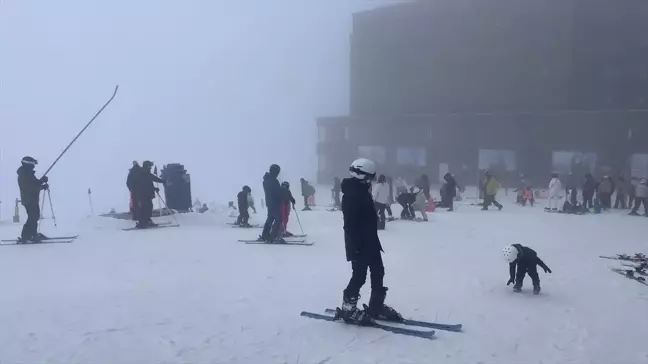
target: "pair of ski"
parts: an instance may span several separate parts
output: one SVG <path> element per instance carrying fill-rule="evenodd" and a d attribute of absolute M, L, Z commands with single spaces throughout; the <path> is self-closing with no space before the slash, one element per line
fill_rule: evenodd
<path fill-rule="evenodd" d="M 610 268 L 610 270 L 627 278 L 630 279 L 634 280 L 644 285 L 648 286 L 648 282 L 647 282 L 645 277 L 641 276 L 638 276 L 635 274 L 648 275 L 644 272 L 628 269 Z"/>
<path fill-rule="evenodd" d="M 334 309 L 326 309 L 325 314 L 321 314 L 305 311 L 301 312 L 301 316 L 333 322 L 338 322 L 360 326 L 377 328 L 386 331 L 397 334 L 422 338 L 429 339 L 433 339 L 435 335 L 435 330 L 422 330 L 419 328 L 430 329 L 434 329 L 453 332 L 462 332 L 462 324 L 444 324 L 432 322 L 420 321 L 404 319 L 400 322 L 379 320 L 372 320 L 369 324 L 363 325 L 356 323 L 347 323 L 342 318 L 342 313 L 340 308 Z"/>
<path fill-rule="evenodd" d="M 306 235 L 293 235 L 293 236 L 285 238 L 281 241 L 267 241 L 255 239 L 254 240 L 250 240 L 242 239 L 237 242 L 242 242 L 248 244 L 256 244 L 279 245 L 300 245 L 309 246 L 314 244 L 314 242 L 310 242 L 305 239 Z"/>
<path fill-rule="evenodd" d="M 261 228 L 262 226 L 257 224 L 245 226 L 242 226 L 238 224 L 234 223 L 228 223 L 228 225 L 230 225 L 234 228 Z"/>
<path fill-rule="evenodd" d="M 0 245 L 34 245 L 38 244 L 61 243 L 70 243 L 80 236 L 78 234 L 73 236 L 50 237 L 29 242 L 22 242 L 21 238 L 15 239 L 1 240 Z"/>
<path fill-rule="evenodd" d="M 601 258 L 606 259 L 617 260 L 628 261 L 638 263 L 643 263 L 648 262 L 648 257 L 644 254 L 640 253 L 636 253 L 634 256 L 630 256 L 625 254 L 619 254 L 615 256 L 598 256 Z"/>
<path fill-rule="evenodd" d="M 124 231 L 145 230 L 151 230 L 163 228 L 177 227 L 181 226 L 177 224 L 173 224 L 172 222 L 168 221 L 169 222 L 165 222 L 157 223 L 157 226 L 153 226 L 142 228 L 134 227 L 121 229 Z"/>

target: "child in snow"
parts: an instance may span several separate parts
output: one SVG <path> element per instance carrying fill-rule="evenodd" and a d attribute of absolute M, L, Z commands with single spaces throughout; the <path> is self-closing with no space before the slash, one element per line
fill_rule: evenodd
<path fill-rule="evenodd" d="M 291 207 L 293 208 L 296 202 L 290 190 L 290 186 L 289 182 L 285 181 L 281 183 L 282 191 L 281 211 L 282 221 L 282 231 L 281 235 L 284 237 L 290 237 L 294 235 L 288 231 L 287 228 Z"/>
<path fill-rule="evenodd" d="M 548 191 L 548 197 L 549 205 L 546 210 L 554 211 L 558 211 L 558 207 L 560 200 L 560 196 L 563 189 L 562 184 L 557 175 L 559 174 L 553 173 L 549 184 Z"/>
<path fill-rule="evenodd" d="M 533 290 L 534 294 L 539 294 L 541 290 L 537 268 L 538 264 L 543 269 L 545 273 L 552 273 L 551 269 L 541 260 L 533 249 L 523 246 L 520 244 L 515 244 L 504 247 L 503 252 L 504 256 L 509 265 L 510 280 L 507 282 L 507 286 L 514 283 L 514 292 L 521 292 L 523 281 L 527 273 L 531 277 L 533 285 Z"/>
<path fill-rule="evenodd" d="M 645 216 L 648 216 L 648 180 L 644 179 L 641 179 L 640 183 L 636 185 L 635 192 L 635 199 L 634 197 L 635 204 L 630 214 L 635 216 L 639 215 L 637 211 L 643 203 L 644 208 Z"/>
<path fill-rule="evenodd" d="M 248 224 L 249 219 L 248 204 L 248 197 L 251 192 L 250 186 L 245 185 L 242 189 L 237 195 L 239 215 L 235 224 L 243 227 L 250 227 L 249 222 Z"/>
<path fill-rule="evenodd" d="M 418 187 L 413 187 L 412 192 L 415 196 L 415 201 L 412 205 L 415 211 L 420 212 L 423 218 L 423 221 L 428 221 L 426 210 L 427 206 L 427 199 L 424 190 Z"/>

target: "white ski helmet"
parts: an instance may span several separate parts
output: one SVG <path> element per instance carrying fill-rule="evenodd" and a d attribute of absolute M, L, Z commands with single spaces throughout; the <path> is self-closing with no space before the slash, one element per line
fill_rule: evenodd
<path fill-rule="evenodd" d="M 421 190 L 420 188 L 415 186 L 416 187 L 412 187 L 412 193 L 417 194 L 422 191 Z"/>
<path fill-rule="evenodd" d="M 354 160 L 349 169 L 350 174 L 353 178 L 362 179 L 360 180 L 370 181 L 374 179 L 376 171 L 375 164 L 371 160 L 364 158 L 361 158 Z"/>
<path fill-rule="evenodd" d="M 514 262 L 518 257 L 519 252 L 518 251 L 514 246 L 511 245 L 507 246 L 503 249 L 503 255 L 506 260 L 509 264 Z"/>

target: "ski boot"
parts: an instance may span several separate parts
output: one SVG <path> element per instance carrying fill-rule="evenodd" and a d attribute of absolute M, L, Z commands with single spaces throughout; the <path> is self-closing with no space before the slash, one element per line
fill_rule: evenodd
<path fill-rule="evenodd" d="M 301 210 L 304 211 L 311 211 L 311 208 L 309 207 L 305 207 Z"/>
<path fill-rule="evenodd" d="M 154 228 L 159 226 L 159 225 L 155 223 L 151 220 L 149 220 L 146 226 L 147 227 Z"/>
<path fill-rule="evenodd" d="M 372 289 L 369 306 L 364 306 L 366 310 L 372 318 L 377 319 L 388 321 L 397 322 L 402 322 L 403 318 L 401 314 L 391 307 L 384 304 L 388 287 L 383 287 L 378 289 Z"/>
<path fill-rule="evenodd" d="M 357 308 L 357 303 L 360 297 L 361 296 L 351 297 L 347 297 L 346 294 L 343 294 L 343 300 L 342 307 L 336 309 L 336 318 L 341 319 L 350 324 L 366 325 L 370 325 L 373 321 L 366 310 L 361 310 Z"/>
<path fill-rule="evenodd" d="M 533 290 L 533 294 L 536 295 L 540 294 L 541 290 L 541 288 L 539 284 L 538 285 L 534 285 Z"/>
<path fill-rule="evenodd" d="M 514 285 L 513 290 L 516 293 L 520 293 L 522 291 L 522 287 L 523 286 L 515 284 L 517 285 Z"/>
<path fill-rule="evenodd" d="M 257 241 L 262 242 L 269 242 L 271 240 L 270 237 L 265 236 L 261 235 L 259 235 L 257 239 Z"/>
<path fill-rule="evenodd" d="M 629 214 L 629 216 L 641 216 L 635 211 L 631 211 Z"/>
<path fill-rule="evenodd" d="M 49 239 L 48 237 L 43 234 L 39 232 L 40 233 L 37 233 L 33 240 L 45 240 Z"/>
<path fill-rule="evenodd" d="M 281 235 L 284 237 L 293 237 L 294 235 L 294 234 L 288 231 L 286 231 Z"/>

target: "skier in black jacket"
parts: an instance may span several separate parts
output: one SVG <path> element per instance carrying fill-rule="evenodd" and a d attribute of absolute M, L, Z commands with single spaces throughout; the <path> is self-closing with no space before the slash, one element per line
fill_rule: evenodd
<path fill-rule="evenodd" d="M 593 205 L 593 200 L 594 194 L 597 189 L 599 184 L 594 178 L 591 173 L 586 173 L 585 180 L 582 187 L 583 205 L 588 210 L 592 208 L 594 204 Z"/>
<path fill-rule="evenodd" d="M 259 238 L 260 241 L 275 242 L 283 242 L 283 238 L 278 237 L 282 230 L 281 204 L 283 193 L 278 179 L 281 169 L 279 165 L 273 164 L 263 178 L 263 185 L 268 213 L 261 236 Z"/>
<path fill-rule="evenodd" d="M 509 264 L 509 268 L 510 278 L 506 285 L 514 284 L 514 292 L 521 292 L 521 290 L 526 273 L 531 277 L 533 285 L 533 290 L 534 294 L 539 294 L 541 289 L 537 268 L 538 264 L 547 273 L 552 273 L 551 269 L 541 260 L 533 249 L 523 246 L 519 243 L 504 247 L 503 252 L 505 258 Z"/>
<path fill-rule="evenodd" d="M 25 207 L 28 217 L 23 227 L 19 243 L 35 242 L 47 237 L 37 232 L 38 228 L 38 222 L 40 218 L 40 209 L 39 205 L 40 191 L 48 189 L 48 178 L 45 176 L 39 179 L 35 175 L 35 166 L 38 162 L 34 158 L 27 156 L 22 159 L 21 164 L 17 171 L 18 177 L 18 183 L 20 191 L 21 203 Z"/>
<path fill-rule="evenodd" d="M 449 207 L 448 211 L 454 211 L 454 200 L 457 194 L 458 185 L 454 177 L 451 173 L 446 173 L 444 176 L 445 184 L 444 188 L 445 194 L 444 192 L 445 202 L 442 197 L 442 202 L 444 205 L 444 207 Z"/>
<path fill-rule="evenodd" d="M 249 220 L 249 214 L 248 210 L 249 206 L 248 198 L 251 193 L 251 188 L 246 185 L 242 189 L 237 195 L 239 215 L 237 219 L 236 224 L 242 227 L 250 227 Z"/>
<path fill-rule="evenodd" d="M 152 219 L 153 205 L 153 199 L 155 198 L 156 192 L 159 192 L 159 188 L 155 187 L 153 183 L 166 183 L 162 179 L 154 175 L 151 171 L 153 164 L 151 161 L 144 161 L 135 178 L 135 194 L 139 203 L 138 220 L 136 227 L 142 229 L 152 227 L 157 227 L 157 224 L 153 223 Z"/>
<path fill-rule="evenodd" d="M 343 196 L 342 207 L 344 226 L 346 257 L 352 264 L 352 276 L 343 294 L 343 303 L 340 312 L 344 321 L 362 324 L 368 324 L 375 318 L 379 318 L 398 321 L 403 319 L 394 309 L 384 304 L 387 288 L 383 286 L 384 268 L 381 255 L 382 247 L 377 232 L 378 220 L 370 190 L 372 181 L 375 177 L 375 164 L 370 160 L 362 158 L 353 162 L 350 168 L 351 178 L 344 179 L 341 184 Z M 360 297 L 360 290 L 366 281 L 367 268 L 371 270 L 371 294 L 368 307 L 363 310 L 357 309 L 357 303 Z"/>
<path fill-rule="evenodd" d="M 136 190 L 137 183 L 137 179 L 139 175 L 141 167 L 139 165 L 137 161 L 133 161 L 133 165 L 128 174 L 126 184 L 128 189 L 130 193 L 130 209 L 132 217 L 132 220 L 137 221 L 138 219 L 137 215 L 139 210 L 139 201 L 135 194 Z"/>

